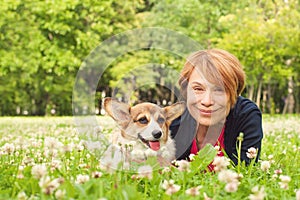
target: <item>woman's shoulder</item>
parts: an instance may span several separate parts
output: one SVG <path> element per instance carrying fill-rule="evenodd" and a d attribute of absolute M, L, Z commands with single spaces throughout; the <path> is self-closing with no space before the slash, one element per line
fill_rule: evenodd
<path fill-rule="evenodd" d="M 260 114 L 260 110 L 256 104 L 251 100 L 242 96 L 239 96 L 237 99 L 236 103 L 232 109 L 231 110 L 229 115 L 232 115 L 234 117 L 240 117 L 251 112 L 259 112 Z"/>

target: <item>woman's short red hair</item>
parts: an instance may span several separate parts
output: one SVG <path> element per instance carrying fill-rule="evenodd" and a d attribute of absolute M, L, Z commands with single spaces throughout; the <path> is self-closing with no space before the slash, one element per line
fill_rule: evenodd
<path fill-rule="evenodd" d="M 182 96 L 186 101 L 187 95 L 187 88 L 190 76 L 192 72 L 195 68 L 208 80 L 214 83 L 221 84 L 223 85 L 227 95 L 229 96 L 230 106 L 232 107 L 235 103 L 238 96 L 243 90 L 245 86 L 245 73 L 239 61 L 235 56 L 224 50 L 218 49 L 211 49 L 207 50 L 200 50 L 192 54 L 188 57 L 186 62 L 181 72 L 179 82 L 180 87 Z"/>

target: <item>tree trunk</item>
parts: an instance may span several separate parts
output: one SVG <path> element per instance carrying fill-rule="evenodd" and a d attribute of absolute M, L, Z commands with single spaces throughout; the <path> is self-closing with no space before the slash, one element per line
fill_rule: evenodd
<path fill-rule="evenodd" d="M 248 91 L 248 98 L 251 100 L 253 100 L 254 92 L 254 86 L 255 85 L 251 84 Z"/>
<path fill-rule="evenodd" d="M 291 77 L 289 77 L 288 84 L 288 95 L 285 101 L 284 109 L 283 110 L 283 114 L 289 113 L 293 113 L 294 111 L 295 101 L 293 93 L 294 89 L 293 91 L 293 78 Z"/>
<path fill-rule="evenodd" d="M 267 95 L 268 101 L 267 99 L 268 103 L 268 107 L 267 105 L 270 114 L 274 114 L 276 112 L 276 108 L 277 109 L 275 104 L 274 103 L 274 98 L 272 98 L 273 96 L 273 92 L 271 84 L 269 82 L 268 87 L 267 92 L 268 90 L 268 97 Z"/>
<path fill-rule="evenodd" d="M 262 112 L 265 113 L 266 113 L 268 109 L 267 108 L 267 92 L 268 94 L 267 90 L 264 90 L 263 92 L 262 107 Z"/>
<path fill-rule="evenodd" d="M 259 82 L 258 89 L 256 99 L 256 103 L 259 108 L 260 106 L 261 95 L 262 89 L 262 84 L 263 82 L 261 78 L 260 77 Z"/>

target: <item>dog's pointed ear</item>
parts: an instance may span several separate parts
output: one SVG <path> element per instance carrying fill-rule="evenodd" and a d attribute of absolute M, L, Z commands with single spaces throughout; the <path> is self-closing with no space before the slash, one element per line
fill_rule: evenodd
<path fill-rule="evenodd" d="M 185 102 L 178 102 L 176 103 L 171 105 L 164 108 L 167 117 L 166 120 L 170 122 L 172 121 L 181 115 L 182 115 L 186 107 L 186 106 Z"/>
<path fill-rule="evenodd" d="M 103 105 L 105 110 L 107 114 L 111 117 L 124 129 L 126 128 L 129 123 L 131 119 L 130 111 L 130 107 L 128 104 L 124 103 L 112 98 L 108 97 L 104 99 Z"/>

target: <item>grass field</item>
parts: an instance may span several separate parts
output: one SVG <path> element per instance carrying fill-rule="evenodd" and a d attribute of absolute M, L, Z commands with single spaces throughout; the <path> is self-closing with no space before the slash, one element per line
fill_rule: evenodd
<path fill-rule="evenodd" d="M 107 171 L 100 167 L 98 156 L 86 148 L 74 126 L 72 117 L 0 117 L 0 199 L 136 199 L 229 199 L 300 199 L 300 120 L 300 115 L 280 116 L 269 116 L 265 115 L 263 119 L 264 135 L 261 158 L 257 164 L 252 163 L 247 168 L 243 164 L 234 167 L 225 159 L 215 159 L 214 161 L 219 170 L 215 172 L 203 172 L 206 166 L 211 162 L 215 155 L 214 148 L 208 146 L 196 156 L 192 162 L 178 162 L 176 167 L 172 166 L 161 168 L 153 161 L 138 165 L 135 171 Z M 108 134 L 114 129 L 115 125 L 108 117 L 99 117 L 98 122 L 103 129 L 102 134 Z"/>

